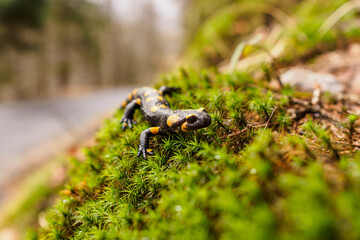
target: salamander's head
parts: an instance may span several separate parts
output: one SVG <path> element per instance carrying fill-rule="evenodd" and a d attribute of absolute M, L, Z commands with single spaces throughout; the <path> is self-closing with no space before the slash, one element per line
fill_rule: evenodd
<path fill-rule="evenodd" d="M 201 109 L 182 110 L 178 110 L 177 109 L 176 114 L 170 115 L 167 119 L 167 126 L 173 130 L 175 132 L 186 132 L 196 130 L 202 128 L 208 127 L 211 123 L 211 119 L 210 115 L 206 112 L 204 108 L 199 108 Z"/>
<path fill-rule="evenodd" d="M 183 116 L 185 121 L 183 122 L 181 126 L 181 130 L 182 132 L 186 132 L 195 130 L 207 127 L 211 124 L 211 118 L 209 114 L 205 112 L 205 108 L 201 108 L 197 110 L 187 110 L 183 111 Z"/>

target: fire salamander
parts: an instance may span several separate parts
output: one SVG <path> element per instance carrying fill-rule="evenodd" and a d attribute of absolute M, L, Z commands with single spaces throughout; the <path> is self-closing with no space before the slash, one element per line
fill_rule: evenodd
<path fill-rule="evenodd" d="M 125 108 L 124 114 L 120 122 L 124 131 L 127 127 L 132 128 L 132 125 L 137 123 L 133 118 L 136 109 L 140 108 L 145 119 L 152 127 L 149 128 L 143 131 L 140 136 L 140 143 L 137 156 L 143 156 L 144 159 L 147 159 L 147 155 L 154 155 L 152 149 L 149 149 L 149 142 L 151 137 L 155 135 L 161 134 L 165 135 L 175 133 L 186 132 L 207 127 L 211 124 L 211 119 L 210 115 L 206 113 L 204 108 L 185 110 L 174 110 L 170 109 L 169 104 L 164 97 L 165 94 L 170 94 L 178 89 L 164 86 L 158 90 L 146 87 L 136 89 L 128 95 L 128 99 L 122 103 L 122 107 Z"/>

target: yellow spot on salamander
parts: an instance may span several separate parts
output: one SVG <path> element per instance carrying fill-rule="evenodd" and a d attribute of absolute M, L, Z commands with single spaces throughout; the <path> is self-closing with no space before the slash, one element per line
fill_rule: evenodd
<path fill-rule="evenodd" d="M 123 101 L 122 103 L 122 107 L 126 107 L 127 103 L 127 101 Z"/>
<path fill-rule="evenodd" d="M 140 105 L 141 105 L 141 99 L 139 97 L 136 101 L 137 104 Z"/>
<path fill-rule="evenodd" d="M 181 127 L 181 131 L 183 132 L 187 132 L 191 131 L 187 129 L 187 125 L 186 122 L 182 124 Z"/>
<path fill-rule="evenodd" d="M 153 106 L 153 108 L 152 106 L 150 110 L 153 112 L 157 111 L 158 109 L 158 107 L 157 106 Z"/>
<path fill-rule="evenodd" d="M 137 94 L 138 88 L 135 88 L 132 93 L 134 95 L 136 95 Z"/>
<path fill-rule="evenodd" d="M 158 89 L 158 93 L 161 95 L 163 95 L 163 92 L 159 90 Z"/>
<path fill-rule="evenodd" d="M 147 149 L 147 152 L 152 152 L 152 149 Z"/>
<path fill-rule="evenodd" d="M 163 104 L 158 107 L 165 108 L 169 108 L 165 105 Z"/>
<path fill-rule="evenodd" d="M 151 93 L 149 92 L 145 92 L 144 95 L 146 97 Z"/>
<path fill-rule="evenodd" d="M 187 119 L 193 116 L 196 116 L 193 114 L 189 114 L 191 115 L 187 115 L 186 118 Z"/>
<path fill-rule="evenodd" d="M 179 121 L 180 117 L 177 115 L 170 115 L 167 120 L 167 124 L 170 128 L 171 127 L 178 121 Z"/>
<path fill-rule="evenodd" d="M 72 195 L 72 191 L 68 189 L 64 189 L 66 190 L 62 190 L 60 193 L 67 196 L 71 196 Z"/>
<path fill-rule="evenodd" d="M 156 97 L 159 99 L 157 100 L 164 101 L 164 98 L 161 96 Z"/>
<path fill-rule="evenodd" d="M 179 133 L 179 131 L 177 130 L 174 131 L 177 133 Z"/>
<path fill-rule="evenodd" d="M 146 99 L 146 102 L 148 102 L 156 99 L 156 97 L 150 97 Z"/>
<path fill-rule="evenodd" d="M 130 101 L 133 97 L 131 93 L 128 95 L 128 100 Z"/>
<path fill-rule="evenodd" d="M 159 133 L 160 128 L 158 127 L 151 127 L 150 130 L 151 133 L 155 135 Z"/>
<path fill-rule="evenodd" d="M 201 112 L 205 111 L 205 108 L 201 107 L 203 108 L 200 108 L 196 111 Z"/>

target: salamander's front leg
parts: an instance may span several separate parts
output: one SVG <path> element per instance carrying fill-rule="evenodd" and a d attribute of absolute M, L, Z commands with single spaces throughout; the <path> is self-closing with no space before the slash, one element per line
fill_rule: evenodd
<path fill-rule="evenodd" d="M 129 104 L 126 105 L 126 106 L 123 117 L 121 118 L 120 123 L 123 123 L 122 128 L 122 130 L 125 130 L 127 126 L 131 129 L 132 128 L 132 124 L 136 124 L 136 121 L 133 120 L 134 113 L 136 109 L 140 107 L 141 102 L 140 98 L 132 100 Z"/>
<path fill-rule="evenodd" d="M 147 155 L 154 155 L 153 151 L 150 149 L 149 148 L 149 142 L 151 137 L 160 133 L 160 128 L 158 127 L 152 127 L 143 131 L 140 136 L 140 143 L 138 152 L 137 157 L 142 156 L 145 160 L 147 159 Z"/>
<path fill-rule="evenodd" d="M 162 86 L 161 88 L 160 86 L 159 92 L 160 92 L 164 95 L 170 95 L 174 92 L 179 92 L 180 90 L 180 88 L 176 88 L 172 87 Z"/>

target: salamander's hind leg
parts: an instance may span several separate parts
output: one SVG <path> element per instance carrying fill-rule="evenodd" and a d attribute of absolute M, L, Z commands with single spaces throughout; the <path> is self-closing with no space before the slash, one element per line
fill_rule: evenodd
<path fill-rule="evenodd" d="M 161 133 L 160 127 L 152 127 L 143 131 L 140 136 L 140 143 L 138 152 L 137 157 L 142 156 L 145 160 L 147 159 L 147 155 L 154 155 L 152 149 L 149 149 L 149 142 L 151 137 Z"/>
<path fill-rule="evenodd" d="M 129 104 L 126 105 L 126 106 L 123 117 L 121 118 L 120 123 L 123 123 L 122 128 L 122 130 L 125 130 L 127 126 L 131 129 L 132 128 L 132 124 L 136 124 L 136 121 L 133 120 L 134 113 L 136 109 L 140 107 L 141 102 L 140 98 L 132 100 Z"/>
<path fill-rule="evenodd" d="M 159 92 L 160 92 L 164 95 L 170 95 L 174 92 L 179 92 L 180 90 L 180 88 L 168 87 L 164 85 L 165 86 L 160 87 Z"/>

